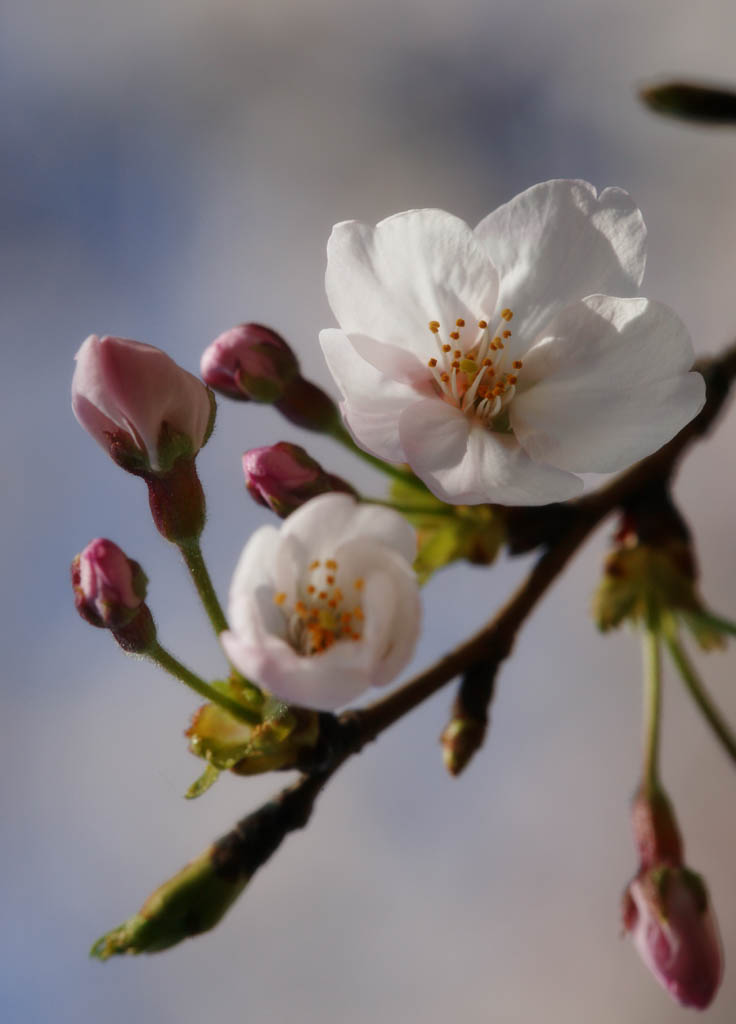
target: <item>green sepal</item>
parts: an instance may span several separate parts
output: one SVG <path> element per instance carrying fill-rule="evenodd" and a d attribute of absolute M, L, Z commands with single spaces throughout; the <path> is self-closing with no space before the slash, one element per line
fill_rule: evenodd
<path fill-rule="evenodd" d="M 255 726 L 237 720 L 226 711 L 214 704 L 206 704 L 197 711 L 186 734 L 189 738 L 189 748 L 192 753 L 206 760 L 214 770 L 231 770 L 234 774 L 249 775 L 289 767 L 295 764 L 302 749 L 316 745 L 319 734 L 319 719 L 317 713 L 307 709 L 293 708 L 270 696 L 266 696 L 260 709 L 262 721 Z M 230 686 L 227 692 L 232 695 Z"/>
<path fill-rule="evenodd" d="M 185 799 L 194 799 L 202 795 L 213 786 L 219 777 L 220 773 L 220 769 L 208 763 L 204 771 L 187 790 L 185 794 Z"/>
<path fill-rule="evenodd" d="M 488 505 L 447 505 L 428 492 L 401 481 L 394 481 L 391 488 L 391 496 L 398 509 L 417 530 L 418 551 L 414 564 L 420 583 L 425 583 L 436 571 L 458 560 L 487 565 L 494 561 L 506 537 L 504 513 L 500 508 Z"/>

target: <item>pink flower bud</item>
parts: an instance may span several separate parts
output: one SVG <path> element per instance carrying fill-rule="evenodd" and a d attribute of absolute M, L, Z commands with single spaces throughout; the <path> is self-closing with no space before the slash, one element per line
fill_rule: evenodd
<path fill-rule="evenodd" d="M 640 872 L 628 887 L 624 897 L 623 917 L 624 923 L 644 964 L 664 988 L 682 1005 L 703 1009 L 711 1003 L 720 984 L 723 967 L 721 947 L 715 918 L 709 906 L 707 891 L 701 877 L 686 868 L 662 865 Z"/>
<path fill-rule="evenodd" d="M 157 348 L 127 339 L 90 335 L 76 354 L 77 363 L 72 382 L 72 407 L 78 421 L 107 451 L 124 468 L 134 472 L 166 472 L 180 456 L 193 457 L 208 439 L 214 422 L 214 396 L 200 381 L 180 367 L 167 355 Z"/>
<path fill-rule="evenodd" d="M 290 382 L 296 378 L 299 372 L 298 362 L 291 348 L 278 333 L 260 324 L 246 323 L 232 328 L 219 335 L 204 352 L 201 361 L 201 375 L 210 387 L 230 398 L 272 403 L 281 398 Z"/>
<path fill-rule="evenodd" d="M 147 579 L 138 563 L 129 559 L 119 547 L 110 540 L 96 538 L 73 561 L 71 569 L 76 607 L 80 615 L 93 625 L 104 628 L 115 629 L 127 625 L 137 614 L 145 598 Z"/>
<path fill-rule="evenodd" d="M 321 494 L 334 491 L 355 494 L 354 488 L 340 478 L 328 473 L 299 446 L 284 442 L 254 449 L 243 454 L 243 467 L 247 490 L 257 502 L 270 508 L 283 519 L 311 498 Z"/>

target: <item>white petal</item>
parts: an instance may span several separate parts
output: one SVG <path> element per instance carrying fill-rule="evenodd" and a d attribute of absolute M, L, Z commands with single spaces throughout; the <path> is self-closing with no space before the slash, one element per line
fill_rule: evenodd
<path fill-rule="evenodd" d="M 421 605 L 416 577 L 396 560 L 394 566 L 382 566 L 389 571 L 367 575 L 364 596 L 365 623 L 362 643 L 373 653 L 374 659 L 371 677 L 373 685 L 383 685 L 393 680 L 411 659 L 419 634 L 421 615 Z"/>
<path fill-rule="evenodd" d="M 400 213 L 373 226 L 355 221 L 342 222 L 334 227 L 327 246 L 328 259 L 326 282 L 328 300 L 341 328 L 348 333 L 358 333 L 408 349 L 421 358 L 433 355 L 436 342 L 428 327 L 429 321 L 436 320 L 447 330 L 453 330 L 457 318 L 463 318 L 470 324 L 490 316 L 496 308 L 498 278 L 495 269 L 465 222 L 444 211 L 429 209 Z"/>
<path fill-rule="evenodd" d="M 476 228 L 476 233 L 496 267 L 500 278 L 499 307 L 509 307 L 514 313 L 512 325 L 515 355 L 522 354 L 545 324 L 561 309 L 595 292 L 629 296 L 636 293 L 643 277 L 646 248 L 646 230 L 642 216 L 627 193 L 617 188 L 607 188 L 597 197 L 594 187 L 584 181 L 554 180 L 533 186 L 487 216 Z"/>
<path fill-rule="evenodd" d="M 687 330 L 677 316 L 666 306 L 644 299 L 618 299 L 607 296 L 592 296 L 560 313 L 550 325 L 550 333 L 526 355 L 520 381 L 524 389 L 510 404 L 510 421 L 515 434 L 531 457 L 574 472 L 607 472 L 619 470 L 659 448 L 699 412 L 705 400 L 704 382 L 700 374 L 687 372 L 693 362 L 693 350 Z"/>
<path fill-rule="evenodd" d="M 228 615 L 230 626 L 238 631 L 247 621 L 250 613 L 244 610 L 244 600 L 247 595 L 251 595 L 257 587 L 264 585 L 272 585 L 273 577 L 273 566 L 281 541 L 279 529 L 269 524 L 254 531 L 244 548 L 237 563 L 230 586 L 229 597 Z"/>
<path fill-rule="evenodd" d="M 393 549 L 411 562 L 416 554 L 416 536 L 413 529 L 401 515 L 391 509 L 369 504 L 360 505 L 351 495 L 330 493 L 313 498 L 290 515 L 281 528 L 281 537 L 296 537 L 309 553 L 309 558 L 320 557 L 326 552 L 328 558 L 349 542 L 359 538 L 364 541 L 376 541 Z"/>
<path fill-rule="evenodd" d="M 497 503 L 511 505 L 539 505 L 564 500 L 581 492 L 583 483 L 576 477 L 557 469 L 532 462 L 512 435 L 495 433 L 477 423 L 471 424 L 465 415 L 438 400 L 428 401 L 410 407 L 403 415 L 400 422 L 401 436 L 408 460 L 415 472 L 438 498 L 449 503 L 462 504 Z"/>
<path fill-rule="evenodd" d="M 328 329 L 320 332 L 320 343 L 328 366 L 344 398 L 341 408 L 344 417 L 358 444 L 373 454 L 395 463 L 404 461 L 398 433 L 398 418 L 402 410 L 417 399 L 417 393 L 413 388 L 388 377 L 358 354 L 349 338 L 340 330 Z"/>
<path fill-rule="evenodd" d="M 360 650 L 361 645 L 350 641 L 339 641 L 324 653 L 308 657 L 299 655 L 286 643 L 272 636 L 266 637 L 262 643 L 247 643 L 231 632 L 221 634 L 222 642 L 228 656 L 237 668 L 281 699 L 290 703 L 319 710 L 333 710 L 352 701 L 371 685 L 370 676 L 364 665 L 365 652 Z"/>

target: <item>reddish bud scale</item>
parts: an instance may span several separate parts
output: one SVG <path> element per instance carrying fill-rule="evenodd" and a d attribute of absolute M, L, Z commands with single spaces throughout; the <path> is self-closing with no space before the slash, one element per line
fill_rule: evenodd
<path fill-rule="evenodd" d="M 155 524 L 160 533 L 169 541 L 179 543 L 195 539 L 201 534 L 206 519 L 206 509 L 204 493 L 196 469 L 194 459 L 179 458 L 167 474 L 159 476 L 147 473 L 144 477 L 149 490 L 149 503 Z"/>
<path fill-rule="evenodd" d="M 330 433 L 341 425 L 342 420 L 336 404 L 320 387 L 299 376 L 288 386 L 283 398 L 275 403 L 276 407 L 289 421 L 302 428 L 324 433 Z"/>

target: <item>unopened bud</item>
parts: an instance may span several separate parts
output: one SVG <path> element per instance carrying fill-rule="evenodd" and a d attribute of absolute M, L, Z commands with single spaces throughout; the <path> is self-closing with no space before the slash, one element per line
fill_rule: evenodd
<path fill-rule="evenodd" d="M 247 490 L 258 503 L 270 508 L 283 519 L 307 501 L 320 494 L 335 491 L 352 494 L 356 493 L 350 484 L 338 477 L 328 473 L 300 446 L 284 442 L 253 449 L 243 454 L 243 467 Z"/>
<path fill-rule="evenodd" d="M 731 125 L 736 124 L 736 92 L 730 89 L 717 88 L 712 86 L 687 82 L 668 82 L 642 89 L 639 94 L 642 101 L 653 110 L 658 113 L 700 123 L 710 124 Z"/>
<path fill-rule="evenodd" d="M 152 893 L 138 912 L 121 925 L 100 938 L 92 947 L 91 955 L 104 961 L 114 954 L 152 953 L 167 949 L 186 938 L 207 931 L 216 925 L 240 894 L 249 880 L 246 873 L 219 873 L 216 847 L 211 847 Z"/>
<path fill-rule="evenodd" d="M 203 353 L 201 361 L 201 374 L 206 383 L 216 391 L 232 399 L 272 403 L 282 398 L 289 384 L 297 377 L 299 370 L 297 358 L 285 340 L 273 330 L 260 324 L 246 323 L 232 328 L 219 335 Z"/>
<path fill-rule="evenodd" d="M 181 368 L 165 353 L 154 347 L 127 339 L 90 335 L 77 352 L 72 387 L 72 407 L 78 421 L 121 467 L 138 475 L 166 474 L 181 457 L 193 458 L 211 434 L 215 415 L 214 395 L 198 379 Z"/>
<path fill-rule="evenodd" d="M 623 922 L 643 962 L 659 983 L 682 1005 L 703 1009 L 712 1002 L 722 977 L 723 961 L 717 925 L 702 878 L 687 868 L 664 865 L 641 871 L 626 890 L 623 903 Z"/>
<path fill-rule="evenodd" d="M 98 538 L 88 544 L 85 548 L 72 562 L 71 573 L 76 608 L 81 616 L 92 625 L 103 628 L 114 629 L 127 625 L 138 613 L 146 595 L 147 579 L 139 564 L 128 558 L 122 550 L 110 540 Z"/>

